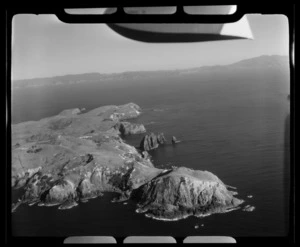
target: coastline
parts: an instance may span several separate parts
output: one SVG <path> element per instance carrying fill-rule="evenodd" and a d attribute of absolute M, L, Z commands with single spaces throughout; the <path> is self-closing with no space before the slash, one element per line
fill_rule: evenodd
<path fill-rule="evenodd" d="M 132 103 L 120 106 L 103 106 L 82 114 L 79 109 L 65 110 L 59 115 L 37 121 L 21 123 L 13 127 L 13 150 L 14 161 L 13 166 L 14 170 L 13 175 L 14 180 L 13 187 L 24 187 L 25 191 L 19 205 L 24 204 L 32 205 L 40 201 L 38 206 L 59 206 L 58 209 L 69 209 L 79 204 L 76 202 L 86 202 L 90 199 L 98 197 L 107 192 L 119 192 L 121 200 L 116 198 L 115 202 L 123 202 L 128 199 L 134 199 L 137 203 L 137 210 L 144 213 L 148 211 L 143 209 L 146 203 L 151 210 L 144 216 L 159 220 L 179 220 L 196 214 L 197 209 L 207 205 L 207 216 L 214 213 L 219 213 L 222 209 L 240 205 L 243 201 L 233 197 L 233 193 L 227 190 L 225 185 L 214 175 L 208 172 L 196 171 L 182 167 L 175 167 L 169 170 L 155 168 L 151 161 L 142 157 L 141 153 L 133 147 L 125 143 L 120 137 L 119 124 L 125 120 L 138 117 L 141 113 L 140 107 Z M 45 157 L 43 166 L 32 167 L 32 161 L 39 161 Z M 215 210 L 214 196 L 220 202 Z M 187 205 L 194 210 L 187 210 L 179 205 Z M 170 188 L 165 181 L 173 183 Z M 209 181 L 201 186 L 201 181 Z M 159 203 L 159 207 L 154 203 L 155 199 Z M 24 128 L 28 134 L 24 137 Z M 168 194 L 162 194 L 167 188 Z M 178 207 L 171 207 L 168 205 L 178 205 Z M 195 192 L 187 192 L 194 188 Z M 24 166 L 30 167 L 24 171 Z M 160 182 L 165 183 L 161 188 Z M 151 194 L 149 190 L 157 192 Z M 160 211 L 163 207 L 166 211 Z M 127 127 L 131 124 L 127 122 Z"/>

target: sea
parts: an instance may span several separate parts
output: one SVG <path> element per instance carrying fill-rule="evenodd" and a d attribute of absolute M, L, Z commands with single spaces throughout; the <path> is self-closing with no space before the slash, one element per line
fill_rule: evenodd
<path fill-rule="evenodd" d="M 55 115 L 65 109 L 76 108 L 83 108 L 87 110 L 106 105 L 118 105 L 134 102 L 142 108 L 142 114 L 131 122 L 144 124 L 148 133 L 158 133 L 163 132 L 168 142 L 157 149 L 150 152 L 154 165 L 163 168 L 174 166 L 183 166 L 198 170 L 206 170 L 215 174 L 226 184 L 237 188 L 238 198 L 245 200 L 241 209 L 222 214 L 215 214 L 201 218 L 192 217 L 178 221 L 160 221 L 148 218 L 143 214 L 136 214 L 136 205 L 130 201 L 123 203 L 112 203 L 115 193 L 105 193 L 103 197 L 96 198 L 68 210 L 60 210 L 56 207 L 44 207 L 21 205 L 12 216 L 12 235 L 17 236 L 64 236 L 99 235 L 121 237 L 143 235 L 163 235 L 181 237 L 196 235 L 210 235 L 239 237 L 274 236 L 286 236 L 289 230 L 290 181 L 289 150 L 289 125 L 290 103 L 287 97 L 289 93 L 289 78 L 285 75 L 266 73 L 235 73 L 228 71 L 203 76 L 199 72 L 164 78 L 126 79 L 115 82 L 106 81 L 90 82 L 66 85 L 47 86 L 12 90 L 12 123 L 36 120 Z M 143 134 L 129 136 L 124 139 L 128 144 L 138 146 Z M 248 212 L 242 210 L 245 205 L 255 206 L 255 211 Z M 182 141 L 175 145 L 170 144 L 173 136 Z M 15 201 L 20 191 L 12 191 L 12 197 Z"/>

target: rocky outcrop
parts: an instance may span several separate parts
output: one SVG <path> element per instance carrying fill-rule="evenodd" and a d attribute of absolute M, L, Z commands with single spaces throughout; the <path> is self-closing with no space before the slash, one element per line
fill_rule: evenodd
<path fill-rule="evenodd" d="M 242 201 L 235 198 L 233 193 L 215 176 L 208 172 L 196 171 L 185 168 L 174 168 L 167 170 L 159 169 L 153 166 L 147 151 L 167 142 L 163 134 L 151 134 L 144 137 L 141 143 L 141 153 L 120 138 L 120 134 L 135 134 L 145 130 L 142 126 L 122 121 L 140 115 L 140 108 L 136 105 L 131 103 L 121 106 L 104 106 L 84 113 L 76 110 L 64 111 L 60 115 L 32 122 L 21 123 L 12 126 L 12 179 L 11 183 L 13 189 L 21 188 L 23 193 L 19 200 L 12 205 L 13 212 L 22 204 L 45 206 L 56 206 L 60 209 L 69 209 L 78 205 L 78 202 L 85 202 L 106 192 L 117 192 L 120 196 L 113 201 L 134 200 L 138 206 L 137 212 L 146 212 L 146 216 L 158 219 L 165 219 L 172 220 L 184 218 L 190 215 L 201 216 L 212 213 L 225 212 L 236 208 Z M 113 114 L 114 120 L 110 118 Z"/>
<path fill-rule="evenodd" d="M 141 113 L 141 108 L 137 105 L 133 103 L 129 103 L 129 104 L 118 106 L 114 112 L 109 116 L 110 119 L 114 121 L 118 121 L 135 118 L 139 116 Z"/>
<path fill-rule="evenodd" d="M 242 210 L 247 212 L 251 212 L 255 210 L 255 207 L 254 206 L 246 205 Z"/>
<path fill-rule="evenodd" d="M 137 213 L 146 213 L 147 217 L 164 220 L 175 220 L 185 218 L 191 215 L 199 217 L 209 215 L 213 213 L 221 213 L 230 211 L 237 208 L 244 201 L 234 198 L 232 191 L 229 192 L 221 180 L 211 173 L 206 171 L 196 171 L 185 168 L 177 168 L 165 171 L 149 182 L 140 187 L 132 193 L 131 197 L 138 203 Z"/>
<path fill-rule="evenodd" d="M 144 125 L 140 124 L 135 124 L 127 122 L 122 122 L 124 121 L 120 122 L 116 125 L 116 129 L 118 129 L 122 135 L 126 135 L 137 134 L 145 133 L 146 131 Z"/>
<path fill-rule="evenodd" d="M 146 159 L 150 158 L 150 156 L 148 152 L 146 151 L 142 151 L 142 157 Z"/>
<path fill-rule="evenodd" d="M 172 136 L 172 144 L 175 144 L 181 142 L 178 140 L 177 139 L 175 136 Z"/>
<path fill-rule="evenodd" d="M 49 206 L 54 205 L 59 205 L 66 201 L 67 200 L 75 200 L 76 198 L 76 189 L 74 185 L 71 181 L 65 179 L 61 179 L 46 193 L 45 198 L 42 198 L 45 205 Z"/>
<path fill-rule="evenodd" d="M 26 171 L 22 170 L 20 171 L 16 174 L 12 174 L 12 187 L 16 189 L 18 189 L 26 185 L 28 181 L 30 181 L 31 178 L 41 170 L 41 167 L 35 167 L 37 168 L 30 169 L 26 169 Z"/>
<path fill-rule="evenodd" d="M 85 108 L 79 109 L 80 108 L 76 108 L 72 109 L 69 109 L 65 110 L 58 114 L 62 116 L 77 115 L 81 113 L 81 112 L 85 110 Z"/>
<path fill-rule="evenodd" d="M 166 141 L 166 140 L 163 133 L 160 133 L 156 135 L 153 133 L 150 134 L 145 136 L 144 136 L 140 143 L 140 149 L 143 151 L 148 151 L 157 148 L 160 144 L 164 144 Z"/>

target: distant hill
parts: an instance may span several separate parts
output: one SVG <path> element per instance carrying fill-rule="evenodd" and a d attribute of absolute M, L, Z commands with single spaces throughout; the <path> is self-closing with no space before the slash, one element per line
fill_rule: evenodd
<path fill-rule="evenodd" d="M 247 59 L 228 65 L 203 66 L 195 68 L 178 70 L 145 71 L 138 71 L 106 74 L 96 73 L 92 73 L 76 74 L 43 78 L 16 80 L 12 82 L 13 89 L 20 88 L 48 86 L 63 85 L 103 81 L 113 81 L 132 80 L 161 77 L 176 76 L 191 74 L 217 72 L 227 71 L 233 69 L 233 71 L 244 70 L 261 71 L 272 70 L 288 72 L 289 64 L 289 60 L 288 56 L 270 55 L 263 55 L 263 56 Z"/>
<path fill-rule="evenodd" d="M 285 67 L 289 66 L 289 57 L 287 56 L 283 56 L 273 55 L 269 56 L 267 55 L 263 55 L 265 56 L 261 56 L 244 60 L 238 62 L 230 65 L 230 66 L 241 67 L 246 67 L 244 66 L 251 67 L 259 67 L 263 68 L 267 67 L 277 68 L 287 68 Z"/>

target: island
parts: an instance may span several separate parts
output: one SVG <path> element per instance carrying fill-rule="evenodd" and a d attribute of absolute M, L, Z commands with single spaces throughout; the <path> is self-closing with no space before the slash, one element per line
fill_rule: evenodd
<path fill-rule="evenodd" d="M 56 206 L 60 209 L 69 209 L 93 198 L 100 197 L 106 192 L 116 192 L 119 196 L 115 198 L 114 202 L 123 202 L 127 200 L 131 200 L 136 203 L 136 213 L 145 213 L 145 216 L 160 220 L 177 220 L 192 216 L 201 217 L 215 213 L 222 213 L 237 209 L 244 201 L 235 197 L 236 194 L 215 175 L 207 171 L 194 170 L 183 167 L 174 167 L 167 169 L 162 169 L 155 167 L 148 155 L 147 151 L 166 141 L 162 135 L 158 137 L 151 134 L 143 138 L 141 150 L 129 145 L 122 139 L 122 135 L 144 133 L 147 129 L 142 125 L 130 123 L 130 119 L 138 117 L 142 111 L 140 107 L 132 102 L 124 105 L 117 106 L 113 105 L 99 107 L 89 111 L 74 109 L 65 110 L 58 115 L 42 119 L 38 121 L 30 121 L 12 125 L 12 172 L 11 183 L 12 189 L 22 191 L 21 195 L 18 200 L 12 203 L 12 211 L 17 211 L 17 207 L 23 204 L 43 206 Z M 154 138 L 157 142 L 153 144 Z"/>

